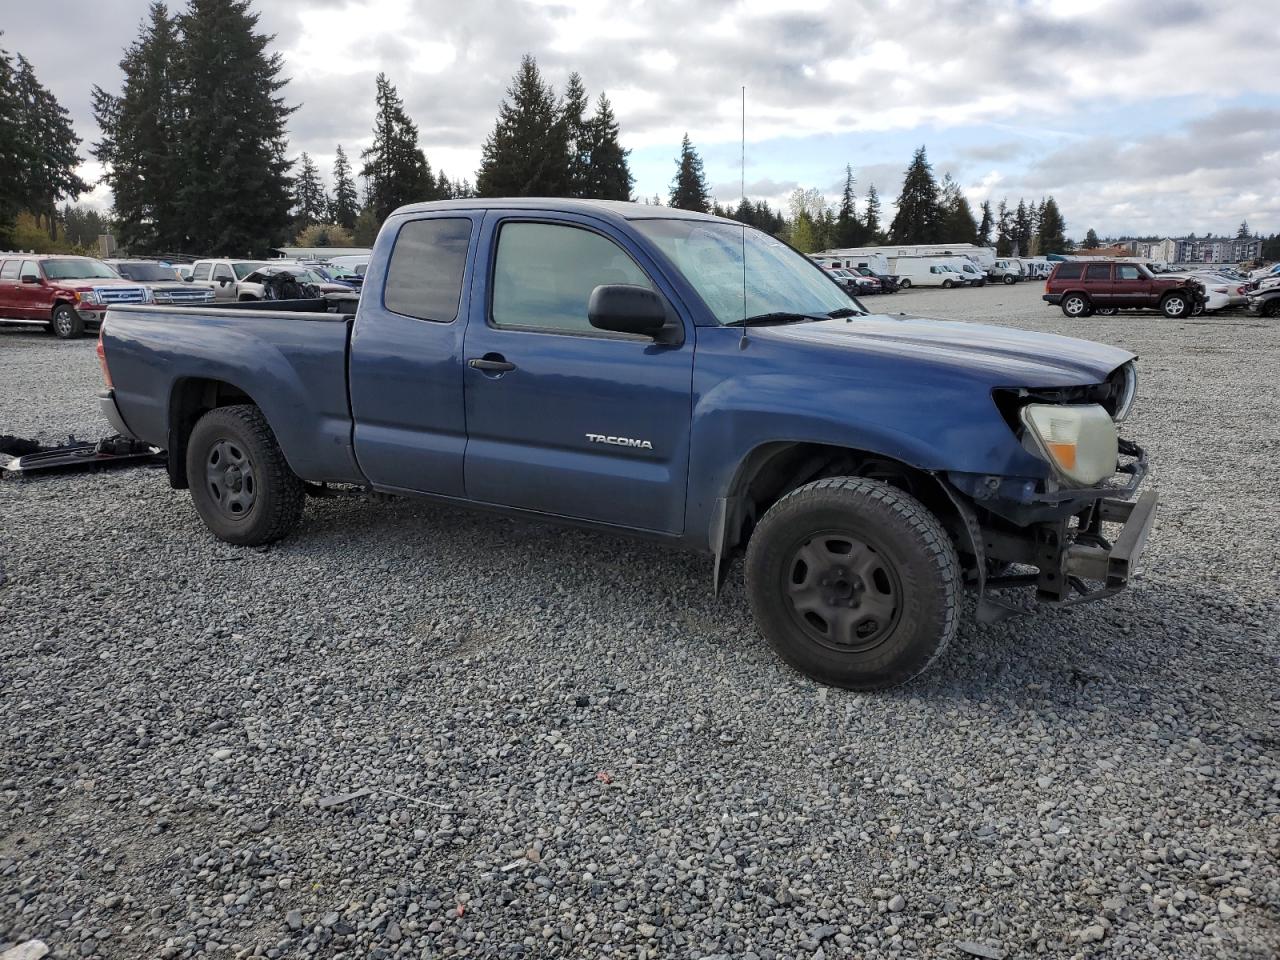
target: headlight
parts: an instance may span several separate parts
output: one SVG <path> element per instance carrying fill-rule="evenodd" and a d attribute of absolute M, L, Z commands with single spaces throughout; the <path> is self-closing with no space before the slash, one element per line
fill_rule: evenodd
<path fill-rule="evenodd" d="M 1136 394 L 1138 380 L 1136 364 L 1131 360 L 1122 367 L 1123 379 L 1120 396 L 1117 398 L 1114 418 L 1116 422 L 1123 422 L 1131 410 Z"/>
<path fill-rule="evenodd" d="M 79 301 L 86 304 L 94 305 L 98 305 L 102 302 L 100 294 L 96 291 L 91 291 L 78 295 Z"/>
<path fill-rule="evenodd" d="M 1118 459 L 1118 442 L 1116 428 L 1110 416 L 1102 406 L 1095 404 L 1061 405 L 1050 404 L 1029 404 L 1021 409 L 1020 416 L 1026 430 L 1025 438 L 1039 454 L 1051 464 L 1063 479 L 1076 486 L 1092 486 L 1115 472 Z"/>

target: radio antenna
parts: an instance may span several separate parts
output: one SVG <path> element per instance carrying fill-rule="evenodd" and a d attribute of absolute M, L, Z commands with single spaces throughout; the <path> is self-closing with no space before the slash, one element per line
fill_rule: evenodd
<path fill-rule="evenodd" d="M 742 296 L 742 334 L 740 340 L 740 350 L 747 347 L 747 275 L 746 252 L 746 224 L 744 220 L 741 229 L 741 246 L 743 277 Z M 740 209 L 744 207 L 746 198 L 745 193 L 745 84 L 741 89 L 741 140 L 740 169 L 740 187 L 742 203 Z"/>

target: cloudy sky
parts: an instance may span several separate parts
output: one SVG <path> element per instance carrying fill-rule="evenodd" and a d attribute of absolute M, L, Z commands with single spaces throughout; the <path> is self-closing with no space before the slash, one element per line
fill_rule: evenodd
<path fill-rule="evenodd" d="M 853 165 L 860 195 L 874 182 L 889 213 L 911 151 L 924 143 L 938 175 L 950 170 L 973 200 L 1055 195 L 1076 238 L 1091 226 L 1103 234 L 1233 233 L 1242 218 L 1262 232 L 1280 231 L 1280 18 L 1254 0 L 840 0 L 836 2 L 689 0 L 256 0 L 263 29 L 274 34 L 291 81 L 285 92 L 299 108 L 290 121 L 292 147 L 310 152 L 327 171 L 338 142 L 353 156 L 369 142 L 375 74 L 385 70 L 406 101 L 430 161 L 454 177 L 473 177 L 482 143 L 521 55 L 531 51 L 559 90 L 571 69 L 580 71 L 591 94 L 607 91 L 619 117 L 640 196 L 666 195 L 680 138 L 686 130 L 704 158 L 709 182 L 723 201 L 739 196 L 740 89 L 747 86 L 746 183 L 748 194 L 781 202 L 795 186 L 815 187 L 836 199 L 846 162 Z M 5 18 L 3 45 L 32 59 L 40 77 L 69 109 L 86 144 L 98 135 L 89 109 L 91 84 L 119 89 L 118 53 L 136 36 L 147 0 L 43 0 L 38 15 Z M 89 201 L 110 203 L 100 188 Z"/>

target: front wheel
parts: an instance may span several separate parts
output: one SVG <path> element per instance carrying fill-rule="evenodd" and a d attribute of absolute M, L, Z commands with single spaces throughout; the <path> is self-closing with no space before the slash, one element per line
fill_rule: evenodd
<path fill-rule="evenodd" d="M 1071 319 L 1088 316 L 1091 311 L 1089 301 L 1082 294 L 1068 294 L 1061 302 L 1062 313 Z"/>
<path fill-rule="evenodd" d="M 51 329 L 55 336 L 61 339 L 70 339 L 80 337 L 84 331 L 84 321 L 70 304 L 63 303 L 56 306 L 51 316 Z"/>
<path fill-rule="evenodd" d="M 883 482 L 858 477 L 837 477 L 811 482 L 787 494 L 766 512 L 753 534 L 747 550 L 746 575 L 749 599 L 755 622 L 778 654 L 795 668 L 821 682 L 851 689 L 878 690 L 902 684 L 923 671 L 944 649 L 956 630 L 960 593 L 959 563 L 952 543 L 937 518 L 917 499 Z"/>
<path fill-rule="evenodd" d="M 1016 278 L 1009 274 L 1005 274 L 1002 279 L 1004 284 L 1010 285 L 1016 282 Z"/>
<path fill-rule="evenodd" d="M 912 285 L 912 280 L 904 278 L 899 283 L 899 289 L 905 290 L 910 288 Z"/>
<path fill-rule="evenodd" d="M 945 280 L 942 284 L 943 289 L 948 289 L 952 288 L 953 284 L 951 280 Z"/>
<path fill-rule="evenodd" d="M 1166 296 L 1160 304 L 1160 309 L 1165 316 L 1172 319 L 1179 318 L 1190 313 L 1190 302 L 1186 295 L 1181 293 L 1173 293 Z"/>
<path fill-rule="evenodd" d="M 1280 317 L 1280 298 L 1274 298 L 1264 303 L 1261 312 L 1262 317 L 1273 318 Z"/>
<path fill-rule="evenodd" d="M 301 518 L 304 500 L 303 483 L 291 470 L 262 412 L 251 403 L 216 408 L 203 415 L 197 422 L 188 441 L 186 463 L 193 504 L 205 524 L 219 539 L 235 544 L 253 546 L 269 543 L 287 535 Z"/>

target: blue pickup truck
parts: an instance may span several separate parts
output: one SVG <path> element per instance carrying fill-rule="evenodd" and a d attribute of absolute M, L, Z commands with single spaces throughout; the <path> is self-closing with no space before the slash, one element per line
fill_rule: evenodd
<path fill-rule="evenodd" d="M 1155 492 L 1138 493 L 1148 458 L 1118 431 L 1136 394 L 1135 356 L 1120 349 L 1073 339 L 968 323 L 871 314 L 806 258 L 773 237 L 724 219 L 672 209 L 612 202 L 526 199 L 441 201 L 404 207 L 389 218 L 379 234 L 358 304 L 278 303 L 264 309 L 112 307 L 100 338 L 104 413 L 120 432 L 165 449 L 171 486 L 189 489 L 194 508 L 214 535 L 233 544 L 261 544 L 282 538 L 297 526 L 307 494 L 350 488 L 416 496 L 653 538 L 709 554 L 717 592 L 736 556 L 745 555 L 746 594 L 761 632 L 787 662 L 820 681 L 872 690 L 904 682 L 928 667 L 954 635 L 965 589 L 975 591 L 981 621 L 1008 615 L 1010 588 L 1030 587 L 1042 602 L 1065 604 L 1108 596 L 1127 585 L 1154 518 Z"/>

